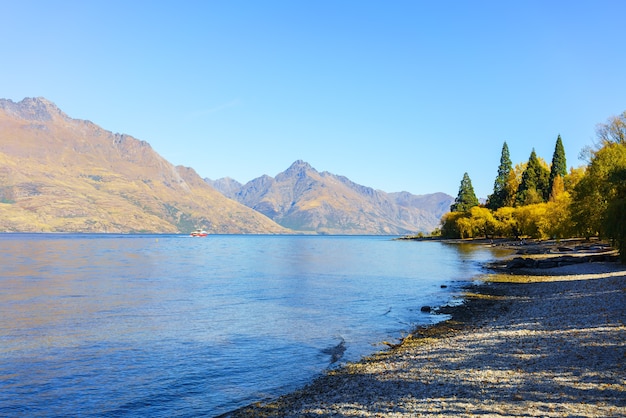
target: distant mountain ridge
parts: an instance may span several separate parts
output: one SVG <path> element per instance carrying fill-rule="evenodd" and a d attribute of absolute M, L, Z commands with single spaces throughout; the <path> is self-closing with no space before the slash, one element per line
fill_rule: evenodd
<path fill-rule="evenodd" d="M 17 103 L 0 98 L 0 232 L 108 232 L 121 233 L 144 232 L 167 233 L 186 233 L 200 226 L 214 233 L 286 233 L 290 232 L 265 216 L 220 194 L 211 187 L 191 168 L 174 166 L 154 151 L 148 143 L 123 134 L 114 134 L 89 121 L 72 119 L 51 102 L 43 98 L 27 98 Z"/>
<path fill-rule="evenodd" d="M 318 171 L 300 159 L 275 177 L 264 175 L 244 185 L 232 179 L 204 180 L 191 168 L 172 165 L 152 149 L 148 142 L 108 131 L 89 121 L 72 119 L 46 98 L 26 98 L 18 103 L 0 98 L 0 232 L 38 232 L 187 233 L 196 228 L 205 228 L 211 233 L 277 234 L 284 233 L 356 234 L 404 234 L 430 231 L 438 226 L 440 217 L 448 210 L 453 198 L 443 193 L 416 196 L 406 192 L 387 193 L 357 184 L 345 177 Z"/>
<path fill-rule="evenodd" d="M 243 185 L 230 178 L 214 180 L 204 179 L 210 184 L 225 195 L 265 215 L 284 227 L 303 232 L 327 234 L 365 234 L 398 235 L 432 231 L 439 226 L 441 217 L 447 212 L 454 199 L 447 194 L 439 193 L 417 196 L 406 192 L 388 193 L 357 184 L 345 177 L 327 172 L 319 172 L 306 162 L 298 159 L 287 169 L 274 177 L 263 175 Z"/>

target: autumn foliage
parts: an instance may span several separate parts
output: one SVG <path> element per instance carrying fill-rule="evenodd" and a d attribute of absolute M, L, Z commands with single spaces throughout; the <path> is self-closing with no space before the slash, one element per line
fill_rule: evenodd
<path fill-rule="evenodd" d="M 448 238 L 507 237 L 544 239 L 548 238 L 587 237 L 596 236 L 613 240 L 620 250 L 622 260 L 626 261 L 626 111 L 619 116 L 609 118 L 606 124 L 599 124 L 596 131 L 598 140 L 594 147 L 584 150 L 589 160 L 587 166 L 567 170 L 564 148 L 560 134 L 557 139 L 551 165 L 547 164 L 532 151 L 528 162 L 513 167 L 509 157 L 508 145 L 504 143 L 493 194 L 489 196 L 485 205 L 480 205 L 474 195 L 469 176 L 465 174 L 455 203 L 441 221 L 441 236 Z"/>

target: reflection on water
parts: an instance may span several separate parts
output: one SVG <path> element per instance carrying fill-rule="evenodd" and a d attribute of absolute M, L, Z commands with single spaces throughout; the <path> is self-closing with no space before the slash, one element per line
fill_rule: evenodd
<path fill-rule="evenodd" d="M 420 312 L 420 306 L 445 303 L 454 285 L 443 291 L 439 285 L 459 282 L 477 273 L 477 261 L 491 257 L 488 249 L 391 240 L 386 237 L 327 237 L 213 236 L 203 239 L 172 236 L 19 235 L 0 235 L 0 415 L 135 415 L 140 416 L 215 415 L 301 385 L 337 361 L 355 360 L 377 349 L 376 342 L 398 338 L 415 325 L 433 320 Z"/>
<path fill-rule="evenodd" d="M 145 278 L 153 277 L 154 259 L 146 255 L 145 248 L 139 240 L 104 240 L 96 246 L 87 244 L 94 240 L 49 240 L 0 241 L 0 243 L 12 246 L 9 252 L 6 247 L 0 249 L 5 258 L 10 253 L 11 259 L 4 258 L 0 267 L 2 286 L 3 323 L 9 324 L 13 330 L 28 331 L 27 338 L 13 340 L 11 345 L 3 344 L 0 348 L 0 353 L 16 349 L 31 349 L 48 346 L 67 347 L 98 339 L 113 325 L 108 320 L 121 309 L 132 310 L 149 298 L 151 293 L 162 291 L 157 287 L 146 285 Z"/>

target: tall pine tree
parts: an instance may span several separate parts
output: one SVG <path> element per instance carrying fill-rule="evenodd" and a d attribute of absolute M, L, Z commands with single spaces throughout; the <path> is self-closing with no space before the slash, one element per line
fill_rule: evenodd
<path fill-rule="evenodd" d="M 517 192 L 516 199 L 516 205 L 521 206 L 531 204 L 544 202 L 548 200 L 550 192 L 549 185 L 549 172 L 547 168 L 543 166 L 533 149 L 530 156 L 525 170 L 522 175 L 522 179 Z"/>
<path fill-rule="evenodd" d="M 469 211 L 472 207 L 480 205 L 476 196 L 472 185 L 471 180 L 467 172 L 465 172 L 459 190 L 458 196 L 455 200 L 454 204 L 452 204 L 450 210 L 453 212 L 464 212 Z"/>
<path fill-rule="evenodd" d="M 556 141 L 555 149 L 553 154 L 550 173 L 549 178 L 549 184 L 548 189 L 551 193 L 554 186 L 555 178 L 558 176 L 564 177 L 567 173 L 567 167 L 565 153 L 562 141 L 559 134 Z"/>
<path fill-rule="evenodd" d="M 507 143 L 505 141 L 502 147 L 500 162 L 498 169 L 498 174 L 494 182 L 494 189 L 493 194 L 489 196 L 487 205 L 489 209 L 496 210 L 501 207 L 511 205 L 512 192 L 509 186 L 509 178 L 513 168 Z"/>

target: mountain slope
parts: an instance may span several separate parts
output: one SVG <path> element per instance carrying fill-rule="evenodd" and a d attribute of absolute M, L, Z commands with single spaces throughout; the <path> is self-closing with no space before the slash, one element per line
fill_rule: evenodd
<path fill-rule="evenodd" d="M 207 184 L 190 168 L 173 166 L 153 150 L 148 143 L 127 135 L 113 134 L 88 121 L 72 119 L 45 98 L 27 98 L 18 103 L 0 98 L 0 231 L 25 231 L 136 232 L 186 233 L 197 227 L 203 227 L 214 233 L 283 233 L 287 231 L 266 217 L 236 202 L 226 198 Z"/>
<path fill-rule="evenodd" d="M 237 189 L 237 182 L 223 179 L 208 182 L 228 196 L 264 214 L 283 226 L 298 231 L 334 234 L 403 234 L 423 232 L 429 232 L 438 227 L 441 216 L 448 210 L 453 198 L 443 193 L 417 196 L 404 192 L 390 194 L 354 183 L 345 177 L 325 172 L 319 172 L 304 161 L 296 161 L 286 170 L 274 178 L 265 175 L 251 181 Z"/>

